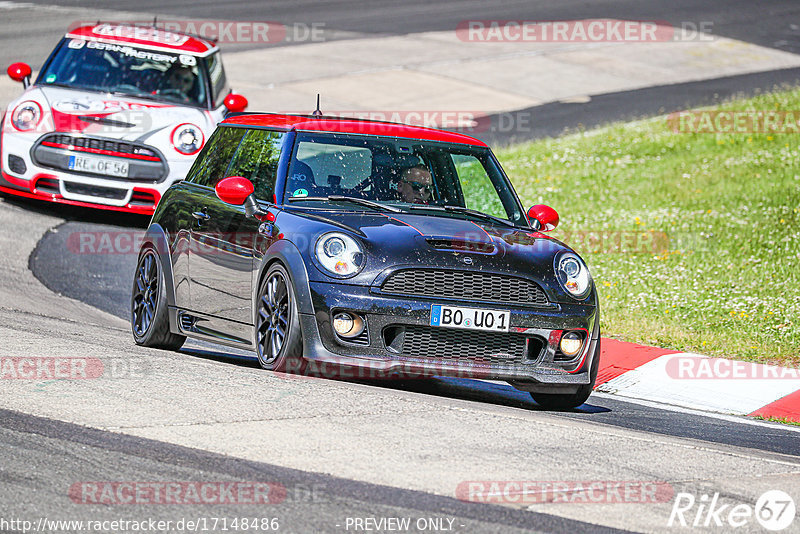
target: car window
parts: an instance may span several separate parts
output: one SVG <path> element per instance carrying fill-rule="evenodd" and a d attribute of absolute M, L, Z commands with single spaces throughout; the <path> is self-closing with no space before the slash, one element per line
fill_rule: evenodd
<path fill-rule="evenodd" d="M 241 128 L 220 127 L 213 134 L 204 150 L 196 160 L 187 177 L 187 181 L 212 188 L 222 179 L 226 177 L 226 171 L 237 148 L 246 130 Z"/>
<path fill-rule="evenodd" d="M 206 88 L 195 56 L 138 48 L 132 45 L 79 39 L 64 39 L 37 80 L 38 84 L 75 88 L 199 107 L 205 107 L 207 101 Z"/>
<path fill-rule="evenodd" d="M 305 205 L 304 197 L 324 197 L 332 195 L 341 195 L 390 204 L 404 209 L 413 204 L 415 210 L 423 209 L 418 205 L 429 205 L 442 211 L 446 205 L 450 217 L 465 217 L 469 215 L 455 215 L 454 207 L 466 208 L 511 221 L 516 224 L 527 224 L 517 198 L 488 148 L 442 142 L 380 136 L 368 136 L 333 133 L 302 132 L 298 135 L 288 174 L 285 195 L 296 206 Z M 308 207 L 317 205 L 314 200 L 308 200 Z"/>
<path fill-rule="evenodd" d="M 372 153 L 369 149 L 364 147 L 312 142 L 302 142 L 298 144 L 297 159 L 303 162 L 310 167 L 316 184 L 321 186 L 346 189 L 353 189 L 370 176 L 372 167 Z"/>
<path fill-rule="evenodd" d="M 503 218 L 507 217 L 506 211 L 499 197 L 495 192 L 496 189 L 480 160 L 471 155 L 457 154 L 450 154 L 451 158 L 460 183 L 464 198 L 465 207 Z"/>
<path fill-rule="evenodd" d="M 225 73 L 219 52 L 213 54 L 206 59 L 207 70 L 208 70 L 212 96 L 212 107 L 216 108 L 221 102 L 228 92 L 227 81 Z"/>
<path fill-rule="evenodd" d="M 254 185 L 256 197 L 269 202 L 274 202 L 274 194 L 278 163 L 281 152 L 281 148 L 285 133 L 265 130 L 248 130 L 244 137 L 239 145 L 230 167 L 227 172 L 227 176 L 241 176 L 250 180 Z"/>

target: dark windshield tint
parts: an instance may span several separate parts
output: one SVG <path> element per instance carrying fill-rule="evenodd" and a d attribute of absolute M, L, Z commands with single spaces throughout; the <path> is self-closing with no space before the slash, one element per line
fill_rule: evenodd
<path fill-rule="evenodd" d="M 333 134 L 302 133 L 298 135 L 287 179 L 285 199 L 292 198 L 292 205 L 320 206 L 302 201 L 302 197 L 326 197 L 332 195 L 342 195 L 370 200 L 401 207 L 408 206 L 457 206 L 472 209 L 519 224 L 526 224 L 516 196 L 486 147 L 397 138 Z"/>
<path fill-rule="evenodd" d="M 187 181 L 212 188 L 221 180 L 228 176 L 226 172 L 233 156 L 246 130 L 239 128 L 219 127 L 212 136 L 204 149 L 195 161 L 187 177 Z"/>
<path fill-rule="evenodd" d="M 208 99 L 202 71 L 198 67 L 197 57 L 187 55 L 181 55 L 135 47 L 128 45 L 78 39 L 64 39 L 44 72 L 39 75 L 38 82 L 43 85 L 55 85 L 130 96 L 206 108 Z"/>
<path fill-rule="evenodd" d="M 241 176 L 250 180 L 254 185 L 256 197 L 269 202 L 274 202 L 274 196 L 278 164 L 285 132 L 278 132 L 263 130 L 249 130 L 239 144 L 237 151 L 227 171 L 227 176 Z"/>

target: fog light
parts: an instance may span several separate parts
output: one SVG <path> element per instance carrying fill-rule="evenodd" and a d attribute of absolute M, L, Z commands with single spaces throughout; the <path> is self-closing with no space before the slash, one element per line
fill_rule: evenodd
<path fill-rule="evenodd" d="M 582 344 L 582 340 L 580 335 L 574 332 L 568 332 L 562 336 L 560 343 L 560 348 L 561 352 L 568 356 L 573 356 L 577 355 L 581 348 Z"/>
<path fill-rule="evenodd" d="M 333 322 L 333 327 L 337 334 L 345 338 L 352 338 L 361 334 L 364 329 L 364 321 L 359 315 L 343 312 L 339 312 L 334 315 Z"/>
<path fill-rule="evenodd" d="M 27 167 L 25 161 L 20 157 L 9 153 L 8 158 L 8 166 L 11 171 L 17 174 L 25 174 L 27 171 Z"/>

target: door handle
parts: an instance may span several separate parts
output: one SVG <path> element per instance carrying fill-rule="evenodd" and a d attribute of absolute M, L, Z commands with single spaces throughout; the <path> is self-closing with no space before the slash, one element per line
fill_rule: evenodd
<path fill-rule="evenodd" d="M 198 212 L 193 212 L 192 215 L 196 220 L 201 221 L 207 221 L 211 219 L 210 215 L 206 214 L 207 213 L 200 211 L 196 211 Z"/>

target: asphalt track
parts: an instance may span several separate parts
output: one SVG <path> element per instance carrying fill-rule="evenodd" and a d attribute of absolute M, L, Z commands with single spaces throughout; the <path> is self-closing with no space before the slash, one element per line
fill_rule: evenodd
<path fill-rule="evenodd" d="M 378 517 L 445 518 L 452 520 L 453 530 L 461 532 L 550 532 L 599 533 L 620 531 L 545 514 L 497 506 L 481 505 L 415 491 L 404 490 L 278 467 L 263 463 L 232 459 L 221 455 L 134 437 L 110 433 L 0 409 L 0 446 L 4 451 L 4 467 L 0 481 L 0 499 L 5 503 L 15 503 L 14 512 L 18 517 L 28 511 L 34 512 L 43 493 L 53 496 L 46 511 L 47 520 L 90 518 L 94 521 L 115 520 L 140 521 L 150 519 L 175 522 L 181 518 L 278 518 L 281 532 L 300 533 L 346 531 L 347 517 Z M 97 464 L 106 465 L 115 479 L 176 481 L 193 480 L 244 482 L 268 481 L 285 487 L 285 500 L 272 506 L 260 504 L 233 504 L 210 507 L 204 504 L 184 504 L 176 514 L 175 504 L 116 506 L 97 504 L 82 504 L 80 517 L 76 515 L 74 502 L 64 498 L 69 484 L 64 476 L 54 476 L 53 451 L 59 454 L 58 473 L 68 473 L 75 480 L 97 480 Z"/>
<path fill-rule="evenodd" d="M 318 0 L 239 0 L 232 2 L 221 2 L 217 0 L 179 0 L 166 3 L 158 0 L 124 0 L 111 3 L 101 0 L 32 0 L 31 4 L 120 10 L 148 14 L 163 14 L 179 17 L 194 17 L 224 20 L 272 20 L 288 25 L 294 23 L 322 23 L 327 30 L 338 30 L 360 34 L 404 34 L 453 29 L 463 20 L 563 20 L 597 18 L 609 18 L 629 20 L 666 21 L 675 26 L 687 23 L 713 22 L 713 34 L 793 52 L 800 52 L 800 6 L 791 0 L 768 0 L 755 3 L 749 0 L 713 0 L 702 2 L 691 0 L 597 0 L 590 2 L 582 0 L 499 0 L 488 2 L 481 0 L 447 0 L 432 2 L 425 0 L 410 0 L 399 2 L 392 0 L 339 0 L 322 2 Z"/>
<path fill-rule="evenodd" d="M 530 511 L 467 503 L 425 493 L 359 482 L 241 459 L 5 410 L 0 414 L 0 445 L 5 450 L 0 477 L 1 515 L 41 515 L 43 494 L 49 499 L 45 512 L 52 518 L 75 518 L 75 506 L 64 497 L 66 480 L 92 480 L 103 474 L 117 480 L 161 479 L 166 480 L 277 480 L 298 491 L 299 498 L 279 508 L 289 532 L 340 531 L 345 516 L 455 517 L 462 531 L 501 532 L 528 531 L 559 532 L 602 532 L 608 530 L 593 524 Z M 169 2 L 148 1 L 115 3 L 113 9 L 191 17 L 325 23 L 327 29 L 366 34 L 389 34 L 451 29 L 463 19 L 570 19 L 598 17 L 668 21 L 672 22 L 714 20 L 714 33 L 792 52 L 800 52 L 799 5 L 792 1 L 760 2 L 649 2 L 618 1 L 582 2 L 370 2 L 367 10 L 361 2 Z M 5 201 L 30 213 L 50 214 L 68 221 L 45 235 L 29 258 L 30 269 L 49 289 L 126 319 L 128 292 L 136 254 L 77 254 L 65 245 L 71 232 L 142 229 L 148 222 L 142 218 L 113 217 L 82 210 L 9 200 Z M 546 136 L 616 120 L 637 118 L 715 102 L 738 93 L 753 94 L 783 83 L 798 85 L 800 72 L 794 69 L 598 96 L 583 104 L 551 104 L 517 112 L 535 114 L 537 128 L 521 134 L 490 130 L 484 138 L 498 143 Z M 800 457 L 799 433 L 782 425 L 749 422 L 674 411 L 594 395 L 580 410 L 554 415 L 566 421 L 638 430 L 648 434 L 686 438 L 762 453 Z M 505 413 L 538 411 L 529 397 L 507 386 L 460 379 L 440 379 L 421 382 L 353 384 L 399 395 L 406 393 L 478 403 Z M 175 520 L 175 507 L 116 507 L 88 506 L 82 509 L 94 519 L 159 517 Z M 185 356 L 259 371 L 252 360 L 223 349 L 193 343 L 184 350 Z M 214 515 L 232 517 L 253 514 L 253 507 L 214 508 Z M 108 2 L 60 2 L 31 2 L 109 9 Z M 207 507 L 187 505 L 179 511 L 185 517 L 210 515 Z M 304 490 L 317 484 L 324 488 L 319 497 L 309 501 Z M 52 44 L 48 41 L 30 53 L 42 58 Z M 14 35 L 10 29 L 0 34 L 0 43 Z"/>

